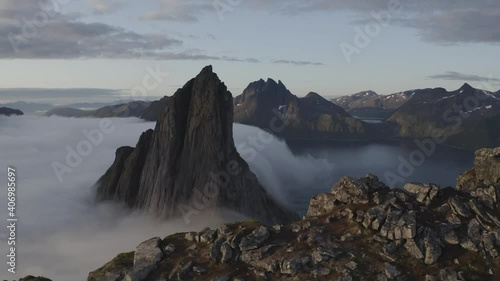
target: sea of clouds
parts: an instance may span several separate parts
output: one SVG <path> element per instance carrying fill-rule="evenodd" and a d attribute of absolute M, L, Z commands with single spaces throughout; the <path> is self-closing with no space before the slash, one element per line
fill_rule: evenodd
<path fill-rule="evenodd" d="M 0 179 L 6 183 L 7 166 L 15 167 L 17 174 L 17 216 L 19 220 L 17 230 L 17 275 L 7 274 L 7 264 L 3 261 L 0 266 L 1 278 L 16 279 L 29 274 L 47 276 L 55 281 L 86 280 L 89 272 L 98 268 L 121 252 L 131 251 L 141 242 L 155 236 L 164 237 L 171 233 L 199 230 L 207 226 L 215 227 L 221 223 L 244 219 L 240 215 L 224 212 L 225 215 L 194 218 L 193 223 L 187 224 L 182 219 L 165 221 L 132 211 L 112 203 L 96 204 L 94 200 L 95 193 L 94 184 L 113 162 L 117 148 L 125 145 L 134 146 L 143 131 L 153 128 L 155 124 L 134 118 L 119 119 L 82 119 L 51 117 L 20 116 L 16 117 L 0 117 L 0 172 Z M 285 143 L 253 127 L 234 125 L 234 135 L 237 148 L 268 192 L 284 204 L 295 209 L 309 198 L 300 199 L 300 205 L 293 196 L 297 189 L 317 183 L 318 179 L 328 182 L 332 163 L 307 156 L 297 156 L 290 151 Z M 96 145 L 92 144 L 90 152 L 81 143 L 87 141 L 91 143 L 83 132 L 95 132 L 103 127 L 103 120 L 107 120 L 106 128 L 113 128 L 108 132 L 103 132 L 103 139 Z M 69 150 L 78 151 L 79 147 L 87 152 L 75 167 L 68 166 L 66 159 Z M 7 224 L 7 189 L 0 191 L 0 208 L 5 208 L 0 213 L 0 224 Z M 6 261 L 7 245 L 7 227 L 0 227 L 0 259 Z M 53 168 L 55 162 L 70 168 L 58 177 Z"/>

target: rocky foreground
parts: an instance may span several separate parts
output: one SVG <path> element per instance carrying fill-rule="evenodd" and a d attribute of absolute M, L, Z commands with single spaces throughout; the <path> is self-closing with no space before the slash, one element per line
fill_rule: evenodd
<path fill-rule="evenodd" d="M 199 232 L 174 234 L 165 238 L 153 238 L 140 244 L 134 252 L 121 254 L 99 269 L 89 274 L 88 281 L 146 280 L 151 281 L 176 280 L 431 280 L 498 280 L 500 273 L 500 210 L 499 206 L 500 176 L 500 148 L 478 150 L 473 170 L 460 175 L 457 186 L 444 188 L 430 184 L 409 183 L 402 189 L 390 189 L 373 174 L 357 179 L 346 177 L 334 186 L 331 192 L 318 195 L 312 198 L 308 212 L 304 219 L 288 225 L 263 225 L 256 221 L 249 221 L 221 226 L 216 229 L 205 229 Z"/>

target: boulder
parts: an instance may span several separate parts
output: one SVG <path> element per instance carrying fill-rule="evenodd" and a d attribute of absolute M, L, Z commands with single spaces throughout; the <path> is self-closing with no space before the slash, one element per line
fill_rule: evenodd
<path fill-rule="evenodd" d="M 157 264 L 163 257 L 163 253 L 160 247 L 161 242 L 161 238 L 152 238 L 138 245 L 134 254 L 134 260 L 133 265 L 132 272 L 126 275 L 124 281 L 141 281 L 146 280 L 151 271 L 155 269 Z"/>
<path fill-rule="evenodd" d="M 432 184 L 409 183 L 404 186 L 404 190 L 405 190 L 409 193 L 414 195 L 415 196 L 417 201 L 424 204 L 428 206 L 436 196 L 438 194 L 439 190 L 439 186 Z"/>
<path fill-rule="evenodd" d="M 363 204 L 368 202 L 369 198 L 367 194 L 368 189 L 367 185 L 356 179 L 349 177 L 344 177 L 334 186 L 331 192 L 336 200 L 345 204 Z"/>

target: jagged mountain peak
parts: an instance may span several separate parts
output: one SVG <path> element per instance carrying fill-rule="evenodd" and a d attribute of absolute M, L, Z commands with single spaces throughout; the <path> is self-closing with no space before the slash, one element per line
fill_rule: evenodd
<path fill-rule="evenodd" d="M 136 148 L 119 149 L 115 162 L 98 183 L 97 200 L 113 200 L 119 202 L 126 202 L 129 207 L 140 209 L 161 217 L 170 217 L 183 216 L 185 220 L 185 214 L 205 212 L 209 209 L 229 209 L 267 223 L 281 223 L 295 219 L 295 215 L 282 207 L 267 193 L 236 150 L 233 137 L 233 100 L 231 94 L 213 71 L 211 65 L 203 69 L 195 78 L 190 80 L 170 98 L 166 102 L 166 107 L 154 130 L 148 131 L 141 136 Z M 194 203 L 200 193 L 208 199 L 207 205 L 201 209 Z M 230 164 L 238 173 L 227 170 Z M 225 180 L 218 178 L 222 174 Z"/>
<path fill-rule="evenodd" d="M 322 96 L 315 92 L 310 92 L 304 97 L 307 98 L 312 98 L 325 99 Z"/>
<path fill-rule="evenodd" d="M 475 90 L 475 88 L 470 85 L 471 84 L 465 83 L 458 89 L 461 90 Z"/>

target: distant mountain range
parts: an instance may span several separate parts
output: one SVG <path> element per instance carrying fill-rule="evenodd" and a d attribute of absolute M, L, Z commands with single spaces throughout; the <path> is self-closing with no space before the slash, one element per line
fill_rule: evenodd
<path fill-rule="evenodd" d="M 77 109 L 85 111 L 93 110 L 105 107 L 114 105 L 118 105 L 133 102 L 136 100 L 119 100 L 112 102 L 86 102 L 72 103 L 63 105 L 56 105 L 49 103 L 27 102 L 22 101 L 0 104 L 0 107 L 6 107 L 18 109 L 22 111 L 26 114 L 35 115 L 43 115 L 48 111 L 57 108 L 68 108 Z"/>
<path fill-rule="evenodd" d="M 387 118 L 398 108 L 411 98 L 415 91 L 409 91 L 383 96 L 378 94 L 373 91 L 365 91 L 352 95 L 339 97 L 331 100 L 331 102 L 341 107 L 353 116 L 357 116 L 363 118 Z"/>
<path fill-rule="evenodd" d="M 382 96 L 373 91 L 365 91 L 352 95 L 339 97 L 329 101 L 313 91 L 304 97 L 300 98 L 291 93 L 282 82 L 271 79 L 262 79 L 249 84 L 241 94 L 234 98 L 234 122 L 259 127 L 287 140 L 310 139 L 347 139 L 362 140 L 389 139 L 394 140 L 432 138 L 436 133 L 442 133 L 446 144 L 454 146 L 473 149 L 500 145 L 500 92 L 490 92 L 476 89 L 466 83 L 458 90 L 450 92 L 442 88 L 413 90 Z M 46 112 L 45 116 L 82 117 L 104 118 L 109 117 L 136 117 L 153 122 L 161 119 L 170 98 L 166 96 L 155 102 L 135 101 L 88 110 L 71 107 L 54 108 Z M 50 105 L 15 102 L 16 109 L 39 110 Z M 74 104 L 80 106 L 99 105 L 95 104 Z M 376 119 L 376 123 L 369 119 Z"/>
<path fill-rule="evenodd" d="M 262 80 L 251 83 L 242 93 L 234 99 L 234 121 L 240 123 L 254 126 L 271 131 L 277 135 L 290 138 L 311 138 L 326 137 L 349 138 L 361 137 L 366 134 L 365 128 L 365 124 L 359 120 L 352 117 L 346 111 L 325 99 L 316 93 L 309 93 L 305 98 L 299 98 L 291 93 L 281 81 L 276 82 L 270 78 L 266 81 Z"/>
<path fill-rule="evenodd" d="M 455 91 L 449 92 L 442 88 L 416 90 L 413 96 L 390 116 L 387 121 L 398 125 L 396 135 L 405 138 L 430 138 L 440 129 L 447 138 L 446 143 L 462 147 L 490 147 L 500 144 L 500 94 L 472 88 L 469 84 L 464 84 L 461 88 Z"/>
<path fill-rule="evenodd" d="M 78 117 L 76 118 L 87 117 L 101 118 L 118 117 L 140 117 L 151 104 L 151 102 L 135 101 L 129 103 L 107 106 L 94 110 L 84 110 L 72 108 L 55 108 L 47 112 L 45 115 L 46 116 Z"/>

